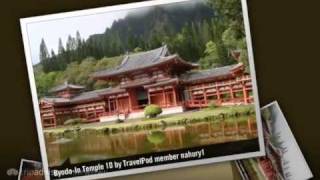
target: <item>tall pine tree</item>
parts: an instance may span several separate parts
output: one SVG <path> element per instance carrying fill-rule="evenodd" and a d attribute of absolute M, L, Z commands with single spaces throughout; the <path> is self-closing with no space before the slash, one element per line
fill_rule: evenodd
<path fill-rule="evenodd" d="M 58 50 L 58 54 L 60 55 L 64 53 L 65 51 L 62 41 L 61 37 L 60 39 L 59 37 Z"/>
<path fill-rule="evenodd" d="M 46 61 L 50 56 L 45 42 L 43 38 L 42 39 L 40 45 L 40 52 L 39 59 L 40 57 L 40 62 Z"/>
<path fill-rule="evenodd" d="M 76 34 L 76 41 L 75 39 L 76 43 L 76 48 L 80 48 L 82 44 L 82 39 L 79 31 L 77 31 Z"/>

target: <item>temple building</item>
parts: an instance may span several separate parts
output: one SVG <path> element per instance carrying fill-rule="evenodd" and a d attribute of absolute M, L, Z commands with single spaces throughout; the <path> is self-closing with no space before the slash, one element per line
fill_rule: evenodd
<path fill-rule="evenodd" d="M 113 121 L 119 119 L 119 116 L 123 116 L 127 119 L 142 117 L 144 108 L 149 104 L 155 104 L 160 106 L 163 110 L 163 114 L 177 113 L 191 109 L 207 107 L 213 101 L 219 105 L 224 105 L 247 104 L 253 102 L 252 91 L 252 85 L 250 76 L 244 72 L 244 66 L 240 63 L 222 67 L 205 70 L 198 70 L 198 65 L 188 62 L 184 60 L 176 54 L 170 54 L 166 45 L 150 51 L 126 55 L 119 66 L 115 68 L 97 72 L 91 75 L 93 79 L 114 82 L 115 86 L 103 89 L 86 92 L 82 86 L 65 83 L 50 90 L 52 97 L 45 97 L 39 100 L 42 121 L 44 127 L 54 127 L 63 124 L 65 120 L 75 118 L 82 118 L 88 122 L 98 122 Z"/>

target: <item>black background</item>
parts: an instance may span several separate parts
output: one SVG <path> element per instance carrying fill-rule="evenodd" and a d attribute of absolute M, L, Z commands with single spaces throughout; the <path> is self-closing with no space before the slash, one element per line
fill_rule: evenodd
<path fill-rule="evenodd" d="M 248 0 L 249 15 L 251 27 L 260 101 L 262 106 L 274 100 L 278 101 L 307 160 L 314 174 L 316 179 L 320 179 L 320 140 L 319 95 L 320 71 L 319 20 L 320 14 L 318 1 L 267 0 L 263 1 L 253 0 Z M 0 133 L 1 143 L 0 166 L 2 179 L 10 179 L 5 175 L 8 168 L 18 168 L 21 158 L 40 160 L 40 154 L 36 131 L 30 91 L 19 23 L 19 18 L 61 12 L 91 8 L 135 1 L 122 0 L 15 0 L 2 1 L 0 15 L 0 45 L 0 102 L 1 106 L 0 117 Z"/>

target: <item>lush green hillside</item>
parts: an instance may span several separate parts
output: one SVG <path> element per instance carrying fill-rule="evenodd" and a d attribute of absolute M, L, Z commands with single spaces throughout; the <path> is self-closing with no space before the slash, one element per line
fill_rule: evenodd
<path fill-rule="evenodd" d="M 169 5 L 153 7 L 141 12 L 141 10 L 129 12 L 127 16 L 114 22 L 110 28 L 106 28 L 106 31 L 102 34 L 92 34 L 87 40 L 83 40 L 78 32 L 76 37 L 69 36 L 65 46 L 60 39 L 58 54 L 52 51 L 50 54 L 46 48 L 44 40 L 40 47 L 43 53 L 40 56 L 43 66 L 43 70 L 47 72 L 59 70 L 64 70 L 70 62 L 79 61 L 87 57 L 93 57 L 97 59 L 105 57 L 111 57 L 118 56 L 127 52 L 131 52 L 136 48 L 140 48 L 146 50 L 157 48 L 163 43 L 167 43 L 173 52 L 177 52 L 183 57 L 191 61 L 197 61 L 201 56 L 205 47 L 205 43 L 210 39 L 210 23 L 214 15 L 213 10 L 202 1 L 191 1 L 183 5 L 167 6 Z M 177 49 L 177 43 L 183 43 L 186 47 L 179 46 Z M 198 41 L 193 46 L 192 39 Z M 179 32 L 182 35 L 178 36 Z M 191 52 L 190 48 L 194 49 Z"/>
<path fill-rule="evenodd" d="M 46 73 L 42 70 L 43 68 L 41 64 L 34 66 L 35 71 L 35 75 L 37 87 L 38 95 L 40 97 L 48 95 L 48 90 L 57 85 L 64 83 L 65 81 L 86 86 L 87 90 L 99 89 L 102 88 L 107 87 L 110 85 L 106 82 L 99 81 L 95 81 L 89 76 L 94 72 L 105 69 L 112 68 L 118 65 L 121 61 L 123 57 L 121 56 L 110 58 L 104 58 L 97 60 L 91 57 L 85 59 L 80 62 L 73 62 L 67 65 L 67 68 L 63 71 L 54 71 Z"/>
<path fill-rule="evenodd" d="M 43 39 L 40 45 L 40 63 L 35 66 L 35 74 L 39 96 L 47 95 L 47 91 L 54 86 L 65 81 L 78 84 L 84 85 L 91 89 L 108 86 L 106 83 L 94 82 L 88 75 L 102 68 L 110 68 L 116 66 L 126 52 L 131 52 L 144 51 L 160 47 L 165 42 L 172 53 L 177 53 L 183 58 L 188 61 L 199 63 L 203 69 L 227 65 L 236 63 L 234 58 L 229 53 L 235 50 L 241 53 L 240 60 L 247 66 L 248 61 L 243 23 L 241 9 L 241 5 L 239 0 L 211 0 L 203 1 L 199 0 L 188 2 L 186 4 L 168 5 L 155 7 L 141 12 L 131 12 L 124 18 L 114 22 L 112 26 L 106 30 L 103 34 L 95 34 L 91 36 L 86 40 L 82 39 L 80 33 L 77 33 L 76 37 L 69 36 L 65 46 L 60 39 L 57 53 L 48 50 Z"/>
<path fill-rule="evenodd" d="M 104 34 L 98 34 L 90 37 L 87 42 L 90 46 L 97 50 L 97 56 L 109 55 L 111 56 L 118 55 L 126 51 L 131 51 L 137 47 L 139 47 L 145 50 L 153 49 L 159 47 L 164 42 L 171 44 L 169 40 L 173 38 L 184 29 L 189 29 L 195 31 L 204 31 L 203 23 L 208 23 L 213 17 L 213 10 L 200 1 L 196 2 L 192 1 L 183 6 L 164 6 L 151 8 L 144 12 L 133 12 L 128 14 L 126 18 L 117 21 L 111 26 L 113 27 L 107 29 Z M 198 59 L 200 54 L 191 55 L 182 53 L 181 55 L 186 56 L 187 59 L 192 60 Z M 202 33 L 197 33 L 200 39 Z M 197 32 L 189 32 L 193 34 Z"/>

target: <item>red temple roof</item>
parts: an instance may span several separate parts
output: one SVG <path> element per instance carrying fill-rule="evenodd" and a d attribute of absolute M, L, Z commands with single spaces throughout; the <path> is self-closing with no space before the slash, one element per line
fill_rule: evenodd
<path fill-rule="evenodd" d="M 243 68 L 243 64 L 241 63 L 237 64 L 222 67 L 214 68 L 206 70 L 198 71 L 193 71 L 183 74 L 180 78 L 181 81 L 185 83 L 196 83 L 204 81 L 209 81 L 216 80 L 227 77 L 233 76 L 233 75 L 235 72 L 235 70 L 242 70 Z"/>
<path fill-rule="evenodd" d="M 111 70 L 106 70 L 97 72 L 92 75 L 93 77 L 97 79 L 101 79 L 105 78 L 112 77 L 139 70 L 142 70 L 170 62 L 174 62 L 175 64 L 179 64 L 182 66 L 186 67 L 186 69 L 192 69 L 196 67 L 198 67 L 198 65 L 191 63 L 187 62 L 180 58 L 177 54 L 171 55 L 166 45 L 156 49 L 144 52 L 133 54 L 128 55 L 123 59 L 121 64 L 116 68 Z"/>
<path fill-rule="evenodd" d="M 138 79 L 130 81 L 125 84 L 121 84 L 120 87 L 123 88 L 130 88 L 134 87 L 141 86 L 152 83 L 156 82 L 155 81 L 155 79 L 153 78 L 147 78 L 149 77 L 146 78 Z"/>
<path fill-rule="evenodd" d="M 52 97 L 45 97 L 40 100 L 45 102 L 54 104 L 55 105 L 62 105 L 75 104 L 89 102 L 100 100 L 104 99 L 103 98 L 103 95 L 109 95 L 117 93 L 122 93 L 126 91 L 117 87 L 113 88 L 108 88 L 97 90 L 80 93 L 80 94 L 75 96 L 71 98 Z"/>
<path fill-rule="evenodd" d="M 99 91 L 99 95 L 109 95 L 121 93 L 125 93 L 127 91 L 124 89 L 122 89 L 118 86 L 116 87 L 103 89 Z"/>
<path fill-rule="evenodd" d="M 67 82 L 64 83 L 64 84 L 57 86 L 49 90 L 50 93 L 54 93 L 67 90 L 69 89 L 80 90 L 84 89 L 84 86 L 77 85 L 71 84 L 70 84 Z"/>
<path fill-rule="evenodd" d="M 143 87 L 147 88 L 151 88 L 161 86 L 169 85 L 173 84 L 177 84 L 179 83 L 179 79 L 177 78 L 171 78 L 169 79 L 158 81 L 154 83 L 149 85 L 146 85 Z"/>
<path fill-rule="evenodd" d="M 71 100 L 66 98 L 52 97 L 45 97 L 43 98 L 39 101 L 43 102 L 55 104 L 62 104 L 67 103 Z"/>

